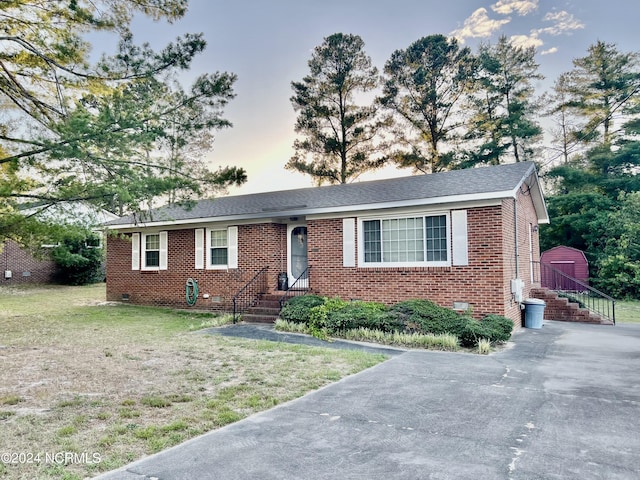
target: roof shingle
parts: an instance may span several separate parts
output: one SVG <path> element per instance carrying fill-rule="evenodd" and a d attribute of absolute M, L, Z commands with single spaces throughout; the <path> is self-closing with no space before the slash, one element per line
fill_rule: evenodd
<path fill-rule="evenodd" d="M 158 222 L 222 218 L 220 217 L 264 218 L 281 212 L 294 213 L 301 215 L 322 211 L 338 210 L 350 207 L 366 206 L 371 209 L 377 205 L 424 200 L 442 199 L 443 203 L 461 196 L 484 196 L 495 199 L 495 194 L 512 192 L 521 185 L 525 179 L 535 172 L 535 166 L 531 161 L 512 164 L 468 169 L 432 174 L 363 182 L 243 195 L 222 197 L 198 201 L 192 208 L 186 208 L 176 205 L 158 208 L 147 213 L 142 221 L 140 215 L 124 217 L 106 224 L 110 226 L 137 224 L 141 222 L 148 225 Z"/>

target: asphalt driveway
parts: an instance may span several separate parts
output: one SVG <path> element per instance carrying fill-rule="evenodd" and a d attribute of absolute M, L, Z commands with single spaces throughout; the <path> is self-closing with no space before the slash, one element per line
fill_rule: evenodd
<path fill-rule="evenodd" d="M 508 349 L 490 356 L 414 351 L 393 356 L 390 360 L 300 398 L 99 477 L 105 479 L 196 479 L 482 479 L 639 479 L 640 471 L 640 325 L 598 326 L 545 321 L 543 329 L 519 331 Z"/>

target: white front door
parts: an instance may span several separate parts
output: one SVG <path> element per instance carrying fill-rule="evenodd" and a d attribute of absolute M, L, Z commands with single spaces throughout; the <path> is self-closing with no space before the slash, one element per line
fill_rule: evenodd
<path fill-rule="evenodd" d="M 292 287 L 298 278 L 300 278 L 294 288 L 308 288 L 308 274 L 307 270 L 308 264 L 307 237 L 307 227 L 304 225 L 288 225 L 287 245 L 288 247 L 288 277 L 289 287 Z"/>

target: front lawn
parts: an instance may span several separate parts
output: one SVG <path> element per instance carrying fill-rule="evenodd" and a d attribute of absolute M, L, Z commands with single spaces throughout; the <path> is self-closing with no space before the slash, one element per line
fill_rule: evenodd
<path fill-rule="evenodd" d="M 640 301 L 636 300 L 631 300 L 629 301 L 616 301 L 615 308 L 616 318 L 616 322 L 627 323 L 640 323 Z"/>
<path fill-rule="evenodd" d="M 217 320 L 210 314 L 186 313 L 165 309 L 105 304 L 104 284 L 85 287 L 0 287 L 0 443 L 0 477 L 32 479 L 79 479 L 99 474 L 291 399 L 383 361 L 385 357 L 365 353 L 196 334 L 192 332 Z"/>

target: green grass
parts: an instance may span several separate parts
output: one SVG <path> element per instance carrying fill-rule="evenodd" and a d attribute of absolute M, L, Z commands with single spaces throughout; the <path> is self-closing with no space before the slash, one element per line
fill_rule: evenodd
<path fill-rule="evenodd" d="M 23 400 L 22 399 L 19 395 L 9 395 L 7 396 L 0 396 L 0 405 L 16 405 Z"/>
<path fill-rule="evenodd" d="M 361 328 L 349 330 L 342 335 L 338 335 L 334 338 L 344 338 L 348 340 L 368 342 L 411 348 L 453 351 L 458 351 L 460 347 L 458 339 L 455 335 L 445 334 L 436 335 L 430 334 L 409 333 L 395 332 L 384 332 L 380 330 L 370 329 L 361 327 Z M 311 334 L 311 330 L 304 324 L 286 321 L 278 318 L 275 325 L 276 330 L 296 333 Z"/>
<path fill-rule="evenodd" d="M 206 313 L 124 305 L 104 304 L 104 284 L 85 287 L 44 287 L 0 288 L 0 325 L 3 361 L 0 371 L 0 452 L 61 451 L 98 453 L 102 461 L 96 464 L 47 465 L 43 464 L 0 465 L 0 477 L 51 479 L 92 477 L 137 459 L 305 394 L 320 387 L 383 361 L 387 357 L 358 352 L 195 334 L 194 329 L 223 323 L 225 318 Z"/>
<path fill-rule="evenodd" d="M 640 323 L 640 301 L 634 300 L 632 301 L 616 301 L 615 307 L 616 321 L 618 323 Z"/>
<path fill-rule="evenodd" d="M 616 322 L 625 323 L 640 323 L 640 300 L 616 300 L 615 305 L 615 310 Z M 588 297 L 580 294 L 573 294 L 568 298 L 577 299 L 582 306 L 588 305 L 589 303 Z M 606 304 L 602 303 L 602 308 L 605 308 Z"/>

